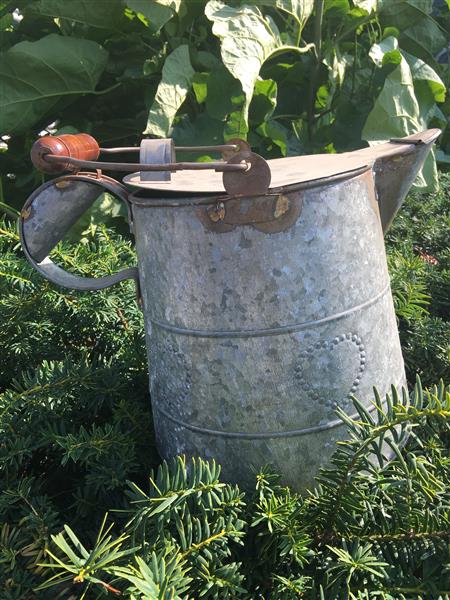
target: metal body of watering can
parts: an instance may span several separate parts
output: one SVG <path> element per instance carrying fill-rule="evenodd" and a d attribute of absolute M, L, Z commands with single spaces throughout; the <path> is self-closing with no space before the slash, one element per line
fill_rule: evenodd
<path fill-rule="evenodd" d="M 351 396 L 355 395 L 371 410 L 374 384 L 383 396 L 393 387 L 401 388 L 406 382 L 387 269 L 383 236 L 439 131 L 433 130 L 405 139 L 343 155 L 280 159 L 266 162 L 238 144 L 223 162 L 212 167 L 224 172 L 223 183 L 215 171 L 187 176 L 177 170 L 172 147 L 141 151 L 141 158 L 165 171 L 162 177 L 133 175 L 124 178 L 128 188 L 97 174 L 71 175 L 45 185 L 30 198 L 24 208 L 20 233 L 28 259 L 49 279 L 77 290 L 104 287 L 129 276 L 138 280 L 144 314 L 149 360 L 151 397 L 159 452 L 166 458 L 181 453 L 215 459 L 222 464 L 225 478 L 249 487 L 258 468 L 267 463 L 282 474 L 284 482 L 298 488 L 312 486 L 314 476 L 334 451 L 335 442 L 345 437 L 345 428 L 336 415 L 337 406 L 349 414 L 354 411 Z M 55 266 L 46 255 L 64 232 L 97 196 L 100 185 L 126 201 L 138 256 L 138 271 L 133 269 L 87 283 Z M 246 168 L 227 170 L 223 165 L 238 165 Z M 47 231 L 50 219 L 54 223 L 53 232 Z"/>

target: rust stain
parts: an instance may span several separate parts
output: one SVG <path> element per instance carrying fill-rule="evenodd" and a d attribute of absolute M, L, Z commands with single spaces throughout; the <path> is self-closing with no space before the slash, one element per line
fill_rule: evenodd
<path fill-rule="evenodd" d="M 219 222 L 224 220 L 226 212 L 224 203 L 220 202 L 222 203 L 220 203 L 208 208 L 208 214 L 210 219 L 215 223 Z"/>
<path fill-rule="evenodd" d="M 70 186 L 71 185 L 71 181 L 69 180 L 62 180 L 55 183 L 55 187 L 59 189 L 64 189 Z"/>
<path fill-rule="evenodd" d="M 280 194 L 276 202 L 275 210 L 274 213 L 274 217 L 277 219 L 286 213 L 289 209 L 289 201 L 288 197 L 282 194 Z"/>
<path fill-rule="evenodd" d="M 220 202 L 206 208 L 198 207 L 197 212 L 198 217 L 207 229 L 220 233 L 229 232 L 237 226 L 249 226 L 266 233 L 274 233 L 283 231 L 292 225 L 297 219 L 301 212 L 302 204 L 302 193 L 296 193 L 292 197 L 285 194 L 252 196 L 248 197 L 236 197 L 227 199 L 226 202 Z"/>

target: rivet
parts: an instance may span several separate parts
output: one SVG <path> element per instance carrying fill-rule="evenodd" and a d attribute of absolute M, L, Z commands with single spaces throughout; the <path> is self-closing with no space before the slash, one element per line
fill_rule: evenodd
<path fill-rule="evenodd" d="M 225 210 L 225 206 L 223 202 L 220 202 L 213 206 L 208 208 L 207 211 L 210 219 L 215 223 L 219 221 L 224 220 L 226 212 Z"/>

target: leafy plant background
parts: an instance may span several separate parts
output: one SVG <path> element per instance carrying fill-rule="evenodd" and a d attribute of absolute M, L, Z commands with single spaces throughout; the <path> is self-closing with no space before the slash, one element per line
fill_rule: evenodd
<path fill-rule="evenodd" d="M 13 217 L 27 194 L 43 180 L 29 165 L 29 147 L 39 133 L 89 131 L 104 145 L 135 145 L 142 135 L 172 135 L 182 144 L 219 142 L 235 135 L 247 136 L 255 150 L 266 156 L 349 150 L 362 144 L 362 138 L 381 139 L 411 133 L 426 126 L 444 126 L 450 109 L 444 94 L 449 74 L 446 50 L 449 14 L 447 3 L 424 0 L 347 1 L 269 0 L 250 4 L 143 0 L 111 1 L 19 0 L 1 3 L 0 120 L 3 135 L 1 206 L 8 216 L 0 227 L 0 347 L 0 587 L 2 600 L 115 597 L 117 591 L 125 598 L 264 598 L 442 600 L 450 595 L 449 396 L 444 387 L 432 388 L 440 378 L 449 381 L 449 175 L 442 175 L 440 192 L 410 195 L 387 238 L 389 265 L 409 383 L 419 374 L 429 394 L 418 384 L 407 412 L 394 402 L 374 424 L 360 407 L 360 421 L 349 424 L 350 443 L 337 450 L 332 466 L 321 474 L 316 492 L 304 498 L 281 486 L 268 470 L 256 477 L 254 494 L 221 483 L 218 467 L 198 461 L 187 471 L 182 458 L 161 467 L 152 435 L 142 320 L 129 282 L 91 295 L 59 290 L 40 278 L 22 258 Z M 55 257 L 83 274 L 103 275 L 135 261 L 132 249 L 116 204 L 105 195 L 89 218 L 78 226 L 81 245 L 60 244 Z M 405 450 L 394 442 L 395 459 L 389 463 L 368 461 L 386 432 L 406 423 L 414 424 Z M 438 155 L 444 167 L 450 151 L 448 133 L 443 134 Z M 389 105 L 391 87 L 402 90 L 399 107 Z M 431 161 L 423 176 L 431 187 L 436 174 Z M 99 224 L 106 212 L 115 232 Z M 56 587 L 38 587 L 55 574 Z M 106 511 L 112 512 L 97 536 Z M 240 40 L 244 25 L 251 34 Z M 153 485 L 147 475 L 156 468 Z"/>
<path fill-rule="evenodd" d="M 450 104 L 445 95 L 450 76 L 448 47 L 449 17 L 448 0 L 260 0 L 255 3 L 183 0 L 17 0 L 0 2 L 0 131 L 4 143 L 0 161 L 2 201 L 18 208 L 43 177 L 30 169 L 29 148 L 40 132 L 89 132 L 104 146 L 133 145 L 144 135 L 173 136 L 180 145 L 218 143 L 233 137 L 247 137 L 255 151 L 269 158 L 296 154 L 347 151 L 371 142 L 409 134 L 434 125 L 445 129 L 450 115 Z M 435 161 L 432 155 L 416 185 L 430 189 L 436 186 Z M 441 139 L 437 156 L 443 165 L 450 161 L 450 138 L 447 131 Z"/>

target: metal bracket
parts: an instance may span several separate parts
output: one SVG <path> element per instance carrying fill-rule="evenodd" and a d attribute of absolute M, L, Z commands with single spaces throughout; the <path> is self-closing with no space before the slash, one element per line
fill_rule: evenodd
<path fill-rule="evenodd" d="M 228 160 L 227 165 L 245 165 L 246 169 L 239 171 L 228 170 L 223 172 L 223 185 L 228 195 L 233 196 L 238 196 L 264 194 L 268 191 L 271 180 L 271 172 L 268 163 L 259 155 L 248 150 L 237 153 Z"/>
<path fill-rule="evenodd" d="M 141 142 L 139 159 L 141 164 L 158 164 L 173 163 L 176 161 L 174 144 L 172 139 L 166 138 L 168 139 L 143 139 Z M 140 181 L 171 181 L 171 171 L 140 171 Z"/>
<path fill-rule="evenodd" d="M 289 196 L 282 194 L 270 194 L 238 198 L 222 198 L 214 205 L 197 207 L 197 217 L 208 230 L 218 233 L 230 232 L 239 226 L 250 226 L 264 233 L 277 233 L 287 229 L 300 217 L 303 201 L 303 195 L 300 191 Z"/>

